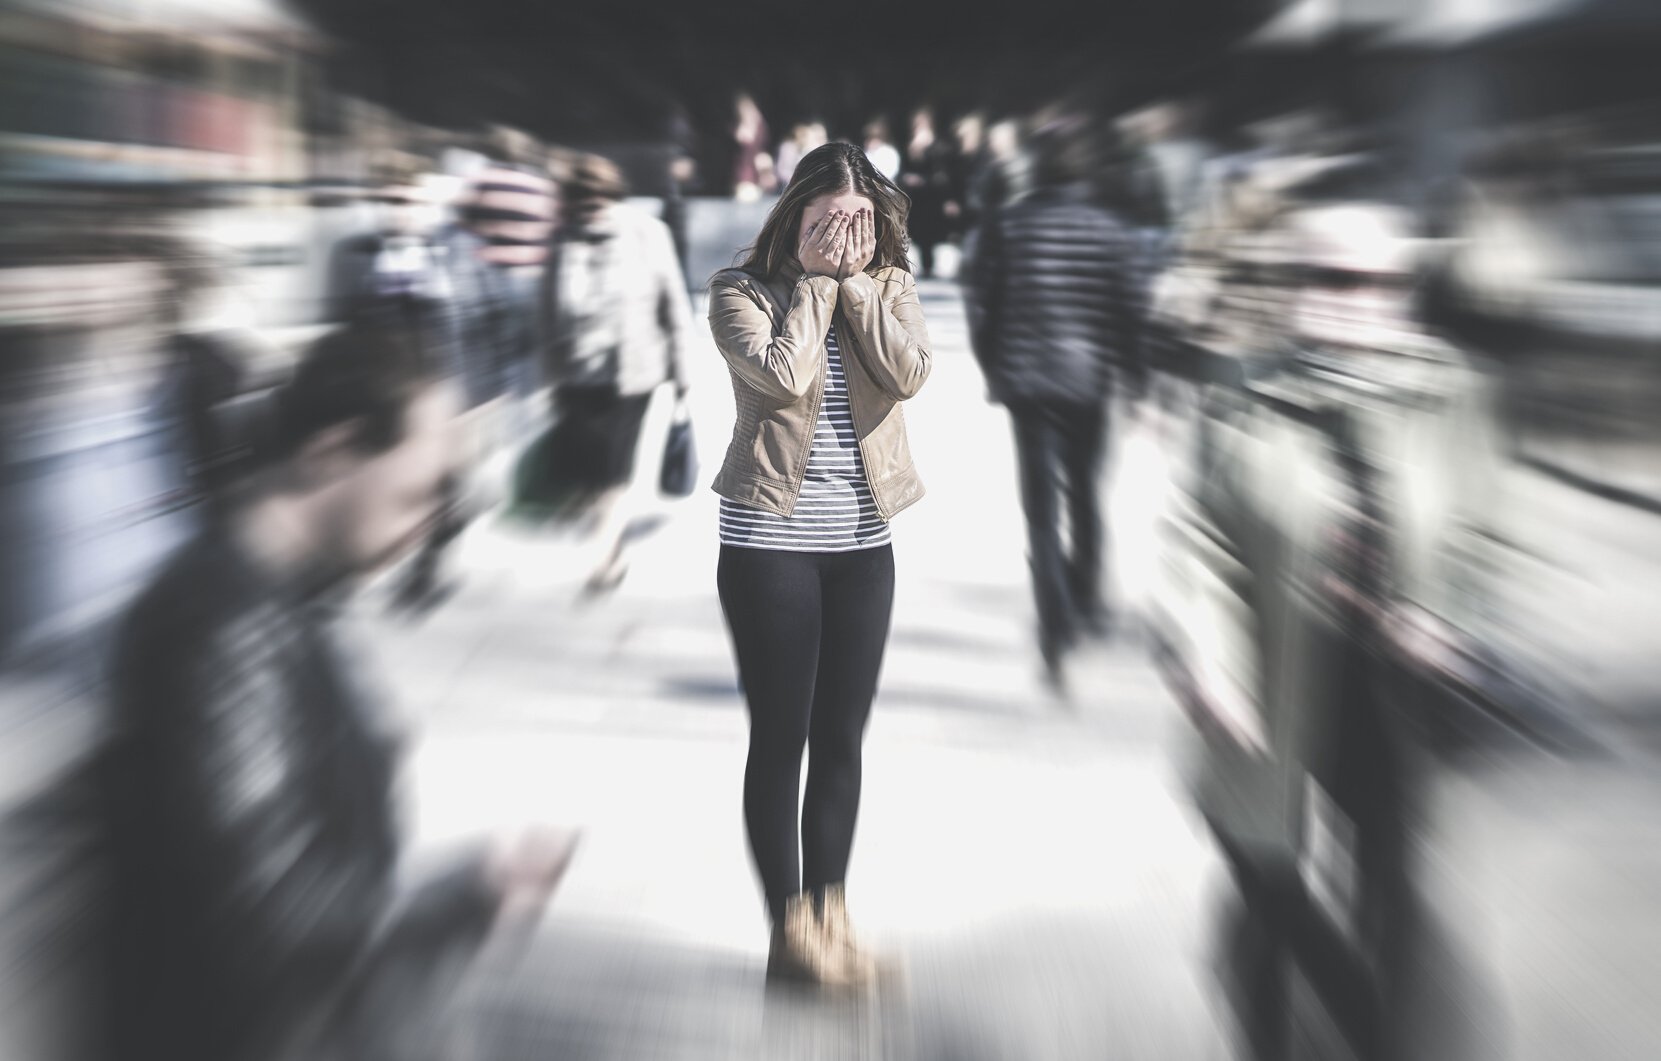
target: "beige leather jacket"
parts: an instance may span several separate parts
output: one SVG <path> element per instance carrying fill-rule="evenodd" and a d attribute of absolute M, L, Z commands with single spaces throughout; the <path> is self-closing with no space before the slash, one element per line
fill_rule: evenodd
<path fill-rule="evenodd" d="M 885 267 L 872 274 L 857 274 L 840 282 L 829 276 L 800 277 L 793 271 L 766 281 L 738 268 L 720 271 L 711 279 L 708 317 L 715 341 L 728 366 L 735 392 L 737 414 L 733 439 L 712 488 L 719 494 L 745 505 L 788 516 L 793 512 L 808 460 L 822 399 L 828 328 L 836 326 L 862 459 L 879 514 L 886 520 L 919 499 L 925 491 L 913 467 L 900 403 L 916 394 L 930 373 L 932 356 L 914 279 L 904 268 Z"/>

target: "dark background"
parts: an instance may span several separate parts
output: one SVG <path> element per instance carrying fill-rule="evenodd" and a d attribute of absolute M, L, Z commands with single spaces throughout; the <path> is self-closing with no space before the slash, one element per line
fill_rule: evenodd
<path fill-rule="evenodd" d="M 1285 0 L 1121 0 L 1090 4 L 1034 0 L 987 6 L 954 3 L 806 4 L 784 0 L 678 4 L 637 0 L 531 3 L 524 0 L 295 0 L 301 12 L 340 42 L 329 75 L 342 90 L 390 104 L 418 121 L 457 130 L 490 120 L 523 128 L 553 142 L 594 147 L 668 139 L 677 107 L 683 108 L 705 172 L 722 172 L 735 92 L 746 89 L 758 100 L 776 142 L 795 121 L 822 120 L 833 138 L 857 139 L 865 121 L 881 113 L 902 141 L 910 108 L 931 101 L 946 121 L 973 107 L 997 116 L 1020 114 L 1061 96 L 1115 109 L 1178 85 L 1279 7 Z"/>

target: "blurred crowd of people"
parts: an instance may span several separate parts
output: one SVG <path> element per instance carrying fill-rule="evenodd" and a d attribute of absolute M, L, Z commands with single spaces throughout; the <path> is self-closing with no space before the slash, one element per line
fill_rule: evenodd
<path fill-rule="evenodd" d="M 963 247 L 987 203 L 999 201 L 1015 176 L 1011 169 L 1020 165 L 1016 144 L 1026 119 L 1016 115 L 991 122 L 984 110 L 965 110 L 948 125 L 937 122 L 937 108 L 926 103 L 911 112 L 904 142 L 896 140 L 888 118 L 878 115 L 836 137 L 861 146 L 877 171 L 898 185 L 910 197 L 909 236 L 920 277 L 944 275 L 937 266 L 936 249 L 948 244 Z M 755 201 L 781 192 L 788 183 L 801 156 L 832 139 L 825 122 L 814 118 L 792 124 L 787 134 L 774 143 L 766 120 L 753 97 L 745 93 L 738 98 L 734 127 L 733 195 L 741 201 Z"/>
<path fill-rule="evenodd" d="M 320 314 L 290 360 L 221 313 L 230 270 L 176 222 L 200 189 L 168 184 L 161 199 L 8 200 L 5 285 L 7 464 L 46 450 L 45 426 L 102 424 L 101 390 L 151 377 L 114 357 L 64 357 L 66 326 L 97 328 L 96 342 L 145 346 L 166 366 L 145 410 L 163 425 L 168 505 L 196 525 L 119 611 L 108 718 L 88 774 L 115 886 L 102 936 L 111 1055 L 188 1059 L 413 1057 L 410 1039 L 436 1036 L 443 985 L 492 932 L 534 919 L 571 858 L 575 839 L 554 829 L 481 842 L 440 875 L 403 880 L 394 783 L 404 741 L 332 627 L 354 585 L 390 574 L 397 609 L 423 615 L 455 590 L 454 544 L 480 513 L 524 491 L 587 528 L 586 598 L 618 587 L 639 532 L 625 501 L 653 396 L 688 397 L 692 315 L 683 192 L 695 179 L 679 144 L 658 213 L 633 199 L 619 163 L 501 128 L 473 143 L 381 150 L 361 185 L 310 190 L 349 219 L 328 230 Z M 1535 733 L 1557 734 L 1596 698 L 1539 694 L 1575 668 L 1572 638 L 1533 623 L 1576 602 L 1516 603 L 1520 553 L 1562 513 L 1506 502 L 1496 484 L 1524 466 L 1646 519 L 1661 511 L 1654 453 L 1661 130 L 1641 106 L 1568 107 L 1471 134 L 1452 165 L 1407 167 L 1379 121 L 1345 115 L 1312 98 L 1244 117 L 1199 91 L 1116 113 L 1071 100 L 1017 116 L 916 106 L 900 136 L 879 116 L 845 138 L 906 195 L 915 274 L 959 281 L 987 398 L 1009 412 L 1044 677 L 1060 693 L 1079 646 L 1127 628 L 1101 479 L 1110 450 L 1132 429 L 1160 432 L 1180 494 L 1166 512 L 1171 580 L 1147 608 L 1152 639 L 1186 705 L 1227 758 L 1208 781 L 1308 753 L 1304 723 L 1395 690 L 1376 662 L 1450 686 Z M 1400 848 L 1397 763 L 1372 715 L 1311 769 L 1379 782 L 1346 806 L 1382 884 L 1363 895 L 1370 967 L 1393 969 Z M 753 96 L 739 96 L 731 130 L 734 197 L 755 203 L 787 187 L 803 158 L 841 131 L 804 119 L 777 141 Z M 1205 807 L 1224 834 L 1249 784 Z M 52 507 L 28 494 L 3 514 L 21 523 Z M 1267 1057 L 1285 1029 L 1259 1028 Z"/>
<path fill-rule="evenodd" d="M 581 528 L 593 554 L 584 593 L 605 594 L 622 580 L 634 531 L 620 498 L 632 478 L 647 401 L 661 389 L 684 399 L 690 305 L 674 234 L 650 209 L 632 203 L 622 168 L 602 155 L 550 149 L 518 131 L 499 130 L 482 144 L 384 154 L 361 187 L 330 193 L 355 221 L 325 232 L 319 319 L 307 323 L 291 357 L 272 348 L 271 333 L 224 316 L 217 298 L 233 280 L 213 243 L 183 224 L 191 209 L 134 196 L 103 205 L 107 228 L 72 231 L 55 209 L 14 230 L 6 250 L 26 260 L 10 277 L 70 278 L 101 255 L 129 265 L 131 321 L 66 318 L 61 284 L 25 319 L 28 290 L 7 286 L 8 327 L 25 359 L 10 365 L 4 400 L 30 422 L 86 424 L 85 412 L 58 407 L 95 391 L 50 362 L 50 338 L 68 344 L 89 327 L 107 363 L 144 390 L 121 400 L 146 423 L 142 438 L 188 527 L 73 647 L 70 668 L 97 676 L 97 731 L 79 764 L 38 797 L 57 814 L 69 807 L 90 843 L 58 876 L 99 897 L 71 915 L 87 929 L 78 988 L 77 1057 L 410 1058 L 449 1049 L 448 1008 L 460 972 L 488 945 L 507 945 L 533 925 L 574 851 L 575 833 L 544 827 L 482 840 L 432 871 L 413 872 L 399 821 L 398 777 L 409 739 L 339 625 L 356 589 L 384 585 L 397 612 L 424 615 L 455 590 L 454 542 L 478 515 L 530 493 L 558 502 L 535 512 Z M 8 518 L 49 516 L 39 497 L 12 493 Z M 551 457 L 515 480 L 528 452 L 557 429 Z M 94 312 L 113 316 L 124 291 L 114 286 L 93 295 Z M 87 483 L 60 470 L 44 484 L 80 495 Z M 57 247 L 25 246 L 34 232 L 57 235 Z"/>

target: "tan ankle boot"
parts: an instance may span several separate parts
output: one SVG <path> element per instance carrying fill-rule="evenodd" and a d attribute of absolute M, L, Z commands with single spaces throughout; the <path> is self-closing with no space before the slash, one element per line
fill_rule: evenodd
<path fill-rule="evenodd" d="M 852 984 L 867 984 L 879 975 L 879 964 L 874 954 L 854 936 L 847 910 L 844 886 L 838 883 L 827 887 L 820 916 L 825 948 L 830 962 L 840 967 L 843 979 Z"/>
<path fill-rule="evenodd" d="M 839 962 L 832 962 L 818 914 L 810 897 L 803 893 L 787 898 L 784 916 L 774 924 L 770 946 L 767 973 L 768 979 L 787 980 L 824 985 L 841 983 L 845 978 Z"/>

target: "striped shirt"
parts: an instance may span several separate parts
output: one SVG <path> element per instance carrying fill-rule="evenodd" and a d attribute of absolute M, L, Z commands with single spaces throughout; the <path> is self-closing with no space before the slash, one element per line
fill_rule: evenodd
<path fill-rule="evenodd" d="M 797 552 L 842 552 L 882 546 L 891 542 L 890 524 L 879 515 L 867 479 L 852 418 L 847 385 L 834 328 L 826 336 L 826 375 L 817 424 L 796 507 L 790 517 L 745 506 L 724 497 L 720 502 L 720 543 L 727 545 Z"/>
<path fill-rule="evenodd" d="M 474 178 L 469 209 L 475 229 L 489 244 L 480 255 L 487 261 L 498 266 L 540 265 L 545 261 L 547 244 L 553 229 L 556 203 L 554 183 L 550 178 L 527 167 L 516 167 L 503 163 L 494 163 Z"/>

